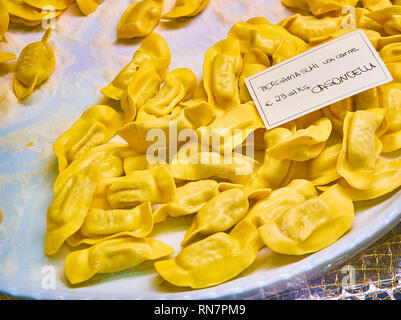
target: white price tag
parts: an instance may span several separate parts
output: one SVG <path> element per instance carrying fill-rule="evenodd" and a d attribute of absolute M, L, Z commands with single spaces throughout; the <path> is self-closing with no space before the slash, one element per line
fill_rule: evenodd
<path fill-rule="evenodd" d="M 254 102 L 267 129 L 273 128 L 334 103 L 372 88 L 394 80 L 377 52 L 363 31 L 358 29 L 307 51 L 290 59 L 269 68 L 260 73 L 246 79 L 246 84 Z"/>

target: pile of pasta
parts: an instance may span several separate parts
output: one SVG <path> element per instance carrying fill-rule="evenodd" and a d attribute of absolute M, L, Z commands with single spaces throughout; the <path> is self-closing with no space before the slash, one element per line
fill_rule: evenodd
<path fill-rule="evenodd" d="M 55 18 L 65 11 L 75 0 L 1 0 L 1 11 L 2 16 L 7 16 L 7 28 L 9 20 L 16 23 L 32 27 L 40 25 L 43 20 Z"/>
<path fill-rule="evenodd" d="M 335 242 L 352 227 L 354 216 L 354 202 L 378 198 L 395 190 L 401 185 L 401 159 L 388 160 L 390 153 L 401 149 L 401 50 L 400 19 L 401 7 L 386 1 L 362 1 L 363 7 L 356 7 L 355 27 L 363 29 L 392 73 L 395 81 L 369 90 L 270 130 L 265 129 L 246 88 L 244 79 L 271 66 L 354 29 L 343 29 L 342 21 L 351 17 L 342 15 L 340 5 L 356 5 L 356 1 L 282 1 L 289 6 L 297 6 L 309 15 L 297 14 L 274 25 L 264 18 L 255 18 L 234 24 L 226 38 L 212 46 L 205 54 L 202 81 L 198 82 L 192 71 L 185 68 L 168 71 L 171 55 L 167 43 L 160 35 L 152 33 L 145 39 L 131 61 L 101 93 L 121 103 L 121 112 L 105 105 L 92 106 L 53 144 L 58 160 L 59 175 L 54 185 L 54 200 L 48 209 L 45 254 L 54 256 L 65 242 L 71 247 L 84 246 L 69 253 L 65 262 L 65 273 L 71 284 L 84 282 L 98 273 L 110 273 L 134 267 L 145 261 L 153 261 L 157 273 L 171 284 L 182 287 L 203 288 L 217 285 L 236 277 L 253 263 L 263 246 L 283 255 L 304 255 L 318 251 Z M 151 237 L 154 224 L 192 214 L 192 222 L 182 240 L 182 250 L 172 258 L 175 248 Z M 173 122 L 178 134 L 189 129 L 197 134 L 197 142 L 185 140 L 175 146 L 169 138 L 153 159 L 146 155 L 152 144 L 146 137 L 154 128 L 168 136 Z M 219 148 L 201 147 L 198 142 L 205 132 L 211 132 L 214 138 L 224 142 Z M 249 147 L 255 148 L 255 157 L 237 151 Z M 168 161 L 158 161 L 160 153 L 169 154 Z M 126 143 L 110 142 L 115 135 L 121 137 Z M 253 142 L 246 138 L 254 134 Z"/>
<path fill-rule="evenodd" d="M 208 5 L 211 0 L 177 0 L 173 8 L 167 13 L 162 15 L 164 0 L 138 0 L 140 1 L 135 1 L 126 9 L 119 22 L 117 30 L 117 39 L 128 39 L 148 36 L 157 26 L 160 22 L 160 20 L 173 20 L 194 17 L 203 11 Z M 76 0 L 76 4 L 84 15 L 89 15 L 94 12 L 103 0 Z"/>
<path fill-rule="evenodd" d="M 30 43 L 23 48 L 18 59 L 15 70 L 14 89 L 15 94 L 18 99 L 23 100 L 32 94 L 36 87 L 37 87 L 49 78 L 53 72 L 55 67 L 55 55 L 52 49 L 48 42 L 53 29 L 47 29 L 40 41 Z M 5 52 L 0 52 L 0 64 L 12 60 L 16 59 L 16 54 Z M 2 35 L 0 33 L 0 40 Z M 1 5 L 1 0 L 0 1 L 0 7 Z"/>
<path fill-rule="evenodd" d="M 161 19 L 168 20 L 172 20 L 191 17 L 195 16 L 204 10 L 209 4 L 210 0 L 176 0 L 175 6 L 166 14 L 162 15 L 162 11 L 164 0 L 140 0 L 132 3 L 125 12 L 121 20 L 118 31 L 122 38 L 142 37 L 148 35 L 157 26 Z M 75 0 L 78 7 L 84 15 L 89 15 L 94 12 L 103 0 Z"/>
<path fill-rule="evenodd" d="M 183 18 L 192 17 L 203 11 L 208 5 L 210 0 L 178 0 L 173 8 L 167 13 L 162 16 L 162 7 L 165 0 L 140 0 L 134 2 L 127 10 L 122 18 L 121 26 L 119 26 L 119 32 L 123 35 L 128 33 L 137 32 L 139 36 L 144 36 L 150 33 L 147 29 L 153 30 L 161 19 L 168 20 L 173 20 Z M 1 0 L 0 12 L 3 17 L 7 16 L 7 25 L 9 20 L 29 26 L 34 27 L 42 24 L 43 20 L 55 18 L 65 11 L 71 4 L 75 3 L 83 15 L 87 16 L 95 12 L 103 0 Z"/>
<path fill-rule="evenodd" d="M 7 8 L 3 0 L 0 0 L 0 41 L 3 40 L 4 35 L 8 29 L 9 23 L 9 16 Z M 0 63 L 3 63 L 12 60 L 16 58 L 16 55 L 12 53 L 0 51 Z"/>
<path fill-rule="evenodd" d="M 156 27 L 161 19 L 172 20 L 194 16 L 205 10 L 210 0 L 182 1 L 178 0 L 172 10 L 162 16 L 163 0 L 140 0 L 130 5 L 121 18 L 117 30 L 117 39 L 124 39 L 148 36 Z M 33 93 L 34 89 L 50 77 L 55 67 L 55 57 L 52 49 L 47 42 L 52 31 L 48 28 L 42 41 L 31 43 L 26 46 L 21 53 L 17 63 L 16 77 L 14 83 L 14 90 L 16 97 L 20 100 L 25 99 Z M 17 23 L 21 23 L 28 26 L 37 26 L 58 16 L 72 4 L 74 0 L 0 0 L 0 40 L 2 40 L 5 33 L 8 29 L 10 20 Z M 95 11 L 102 0 L 76 0 L 76 3 L 83 15 L 89 15 Z M 0 63 L 4 63 L 17 58 L 16 54 L 0 51 Z"/>

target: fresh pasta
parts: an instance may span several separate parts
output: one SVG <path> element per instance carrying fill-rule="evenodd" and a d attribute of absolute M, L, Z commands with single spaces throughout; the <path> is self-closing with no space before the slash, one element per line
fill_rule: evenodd
<path fill-rule="evenodd" d="M 145 261 L 153 261 L 157 273 L 166 281 L 176 286 L 197 289 L 218 285 L 236 277 L 252 265 L 263 246 L 282 255 L 304 255 L 324 249 L 346 234 L 352 227 L 355 211 L 354 202 L 375 199 L 392 192 L 401 186 L 401 160 L 382 157 L 401 149 L 401 47 L 400 6 L 387 0 L 365 0 L 355 9 L 356 17 L 341 13 L 342 6 L 356 6 L 358 1 L 282 0 L 284 6 L 297 10 L 296 14 L 275 25 L 260 17 L 237 23 L 229 30 L 227 38 L 216 43 L 205 53 L 202 79 L 198 79 L 189 68 L 168 70 L 172 53 L 163 37 L 153 32 L 160 20 L 171 20 L 195 16 L 205 9 L 209 1 L 178 0 L 171 12 L 161 15 L 163 1 L 143 0 L 132 4 L 123 15 L 118 28 L 118 38 L 145 37 L 132 60 L 101 93 L 121 104 L 121 111 L 105 105 L 91 107 L 53 144 L 59 166 L 59 175 L 54 186 L 54 199 L 48 210 L 45 254 L 55 255 L 64 243 L 74 248 L 82 244 L 89 247 L 69 253 L 65 262 L 65 273 L 71 284 L 82 283 L 100 273 L 111 273 L 134 267 Z M 360 93 L 273 129 L 266 130 L 245 84 L 245 79 L 307 50 L 356 29 L 362 28 L 395 78 L 392 82 Z M 181 240 L 182 250 L 174 257 L 169 256 L 175 251 L 171 246 L 152 238 L 154 225 L 190 216 L 191 222 Z M 88 14 L 94 11 L 100 1 L 80 1 L 80 8 Z M 21 77 L 21 81 L 28 87 L 39 81 Z M 343 23 L 354 18 L 355 26 L 346 30 Z M 109 142 L 115 136 L 121 137 L 125 143 Z M 60 10 L 69 1 L 58 1 Z"/>

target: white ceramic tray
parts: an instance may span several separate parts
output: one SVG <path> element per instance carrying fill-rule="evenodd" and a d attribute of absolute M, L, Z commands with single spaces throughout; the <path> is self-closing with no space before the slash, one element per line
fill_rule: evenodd
<path fill-rule="evenodd" d="M 52 77 L 23 104 L 18 103 L 12 92 L 13 73 L 2 72 L 0 79 L 0 208 L 3 213 L 3 220 L 0 224 L 0 292 L 20 297 L 43 299 L 201 299 L 228 298 L 263 298 L 321 273 L 326 269 L 335 266 L 357 254 L 387 232 L 401 220 L 401 192 L 394 192 L 386 197 L 359 205 L 352 230 L 332 246 L 312 255 L 301 257 L 291 257 L 275 254 L 267 249 L 262 250 L 255 264 L 234 280 L 212 288 L 201 290 L 181 290 L 161 281 L 150 262 L 118 274 L 97 276 L 83 286 L 71 287 L 65 279 L 63 262 L 69 249 L 65 246 L 57 256 L 48 259 L 43 253 L 47 208 L 52 200 L 52 188 L 57 172 L 57 162 L 52 150 L 52 144 L 89 106 L 106 102 L 99 92 L 131 58 L 140 43 L 138 40 L 115 42 L 115 31 L 119 18 L 129 4 L 128 0 L 106 0 L 95 13 L 88 17 L 81 16 L 76 7 L 72 7 L 58 19 L 50 43 L 57 54 L 57 67 Z M 234 22 L 261 15 L 275 23 L 290 14 L 277 0 L 213 0 L 205 12 L 193 19 L 178 23 L 162 23 L 155 31 L 163 35 L 170 46 L 172 53 L 170 70 L 180 67 L 189 67 L 201 78 L 204 53 L 209 47 L 225 37 Z M 31 30 L 13 24 L 4 43 L 0 43 L 0 50 L 14 52 L 18 55 L 27 42 L 38 41 L 44 33 L 39 29 Z M 152 236 L 174 246 L 178 252 L 180 248 L 179 244 L 191 219 L 187 217 L 168 222 L 156 227 Z M 54 269 L 55 273 L 55 288 L 47 281 Z M 172 5 L 171 1 L 166 1 L 166 10 Z M 33 146 L 26 146 L 33 141 Z"/>

